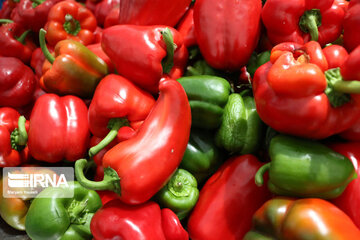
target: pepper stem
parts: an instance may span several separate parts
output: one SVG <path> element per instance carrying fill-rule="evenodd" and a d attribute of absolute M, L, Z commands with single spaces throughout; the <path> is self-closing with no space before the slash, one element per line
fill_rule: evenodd
<path fill-rule="evenodd" d="M 16 38 L 18 41 L 24 45 L 25 44 L 25 40 L 27 36 L 31 31 L 32 30 L 28 30 L 24 31 L 21 35 L 21 36 Z"/>
<path fill-rule="evenodd" d="M 350 81 L 339 81 L 333 84 L 334 91 L 335 90 L 339 92 L 351 94 L 360 94 L 360 81 L 354 80 Z"/>
<path fill-rule="evenodd" d="M 299 22 L 299 26 L 302 31 L 306 33 L 310 33 L 311 39 L 311 40 L 316 41 L 318 41 L 319 34 L 318 27 L 321 26 L 322 17 L 319 9 L 310 9 L 312 10 L 305 11 L 305 12 L 301 17 Z"/>
<path fill-rule="evenodd" d="M 80 22 L 73 17 L 72 15 L 68 14 L 66 14 L 65 17 L 65 21 L 63 25 L 64 29 L 67 33 L 75 36 L 79 33 L 81 29 Z"/>
<path fill-rule="evenodd" d="M 255 184 L 260 187 L 261 186 L 265 183 L 264 182 L 263 176 L 265 172 L 269 170 L 270 166 L 271 163 L 267 163 L 265 164 L 261 167 L 260 167 L 255 176 Z"/>
<path fill-rule="evenodd" d="M 24 116 L 20 116 L 18 122 L 18 129 L 19 133 L 18 138 L 18 144 L 24 146 L 22 145 L 26 145 L 28 138 L 28 137 L 25 126 L 26 120 Z"/>
<path fill-rule="evenodd" d="M 41 49 L 43 53 L 46 58 L 51 64 L 55 61 L 55 57 L 51 54 L 46 45 L 45 38 L 46 31 L 42 28 L 41 28 L 39 32 L 39 41 Z"/>
<path fill-rule="evenodd" d="M 163 60 L 162 62 L 163 72 L 167 74 L 168 73 L 169 73 L 174 65 L 174 54 L 175 50 L 177 47 L 173 40 L 173 37 L 170 29 L 169 28 L 165 28 L 165 30 L 161 32 L 164 41 L 166 45 L 167 56 Z"/>
<path fill-rule="evenodd" d="M 9 19 L 0 19 L 0 23 L 13 23 L 13 21 Z"/>
<path fill-rule="evenodd" d="M 110 130 L 106 137 L 99 143 L 89 149 L 89 156 L 92 157 L 98 153 L 114 140 L 116 137 L 120 128 L 124 126 L 128 126 L 128 120 L 125 118 L 115 118 L 110 120 L 108 124 L 108 127 Z"/>
<path fill-rule="evenodd" d="M 120 180 L 119 176 L 118 175 L 115 170 L 109 167 L 104 169 L 104 179 L 101 181 L 97 181 L 99 182 L 89 180 L 85 177 L 84 172 L 84 168 L 85 168 L 87 164 L 87 160 L 85 159 L 80 159 L 75 162 L 75 175 L 78 182 L 84 187 L 93 190 L 108 190 L 113 191 L 119 195 L 121 195 Z"/>
<path fill-rule="evenodd" d="M 43 3 L 45 0 L 30 0 L 32 3 L 32 7 L 34 8 Z"/>

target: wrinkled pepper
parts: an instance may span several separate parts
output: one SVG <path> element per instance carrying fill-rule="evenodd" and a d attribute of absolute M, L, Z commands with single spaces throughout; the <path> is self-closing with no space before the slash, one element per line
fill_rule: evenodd
<path fill-rule="evenodd" d="M 294 240 L 301 240 L 316 239 L 321 240 L 360 239 L 360 231 L 346 214 L 330 203 L 324 200 L 313 198 L 296 200 L 284 198 L 275 198 L 265 203 L 255 214 L 253 218 L 253 229 L 244 236 L 243 240 L 269 240 L 273 239 Z"/>
<path fill-rule="evenodd" d="M 189 139 L 191 122 L 190 108 L 185 91 L 179 83 L 175 80 L 163 78 L 159 84 L 160 94 L 152 110 L 139 129 L 136 135 L 128 140 L 121 142 L 107 152 L 103 158 L 104 175 L 104 180 L 100 182 L 93 182 L 86 179 L 82 171 L 88 162 L 84 159 L 78 160 L 75 164 L 75 173 L 78 180 L 84 187 L 97 190 L 111 190 L 117 192 L 120 196 L 121 201 L 130 204 L 137 204 L 144 203 L 157 193 L 166 183 L 179 165 L 185 151 Z"/>
<path fill-rule="evenodd" d="M 188 8 L 192 0 L 180 0 L 172 1 L 170 5 L 167 0 L 120 0 L 120 10 L 121 14 L 118 16 L 119 20 L 119 24 L 152 25 L 166 25 L 171 27 L 175 26 L 184 14 Z"/>
<path fill-rule="evenodd" d="M 272 0 L 267 0 L 264 6 L 261 14 L 262 20 L 266 28 L 268 37 L 271 43 L 275 45 L 284 42 L 295 42 L 299 44 L 303 44 L 311 40 L 319 42 L 322 46 L 328 43 L 335 41 L 340 35 L 342 31 L 342 23 L 346 12 L 338 1 L 330 0 L 314 1 L 298 0 L 294 1 Z"/>
<path fill-rule="evenodd" d="M 181 34 L 172 28 L 164 26 L 146 26 L 124 25 L 118 25 L 104 29 L 101 46 L 104 51 L 113 62 L 118 73 L 127 78 L 142 88 L 153 93 L 158 93 L 158 88 L 159 82 L 163 74 L 168 74 L 171 78 L 176 79 L 182 76 L 187 60 L 188 54 L 187 50 L 183 42 Z"/>
<path fill-rule="evenodd" d="M 198 200 L 199 196 L 199 192 L 196 179 L 191 173 L 181 168 L 176 170 L 167 184 L 157 193 L 155 197 L 156 199 L 162 207 L 171 209 L 178 217 L 180 221 L 186 218 L 195 205 Z"/>
<path fill-rule="evenodd" d="M 251 229 L 251 219 L 256 210 L 266 201 L 270 199 L 271 195 L 266 188 L 259 189 L 255 184 L 253 178 L 257 170 L 262 164 L 254 155 L 244 155 L 228 159 L 215 174 L 210 177 L 201 190 L 199 199 L 189 218 L 188 225 L 189 236 L 193 240 L 216 240 L 220 239 L 233 240 L 242 239 L 246 232 Z"/>
<path fill-rule="evenodd" d="M 192 128 L 191 131 L 189 141 L 187 147 L 180 165 L 180 167 L 190 172 L 196 179 L 199 185 L 203 183 L 218 169 L 223 162 L 225 155 L 215 144 L 214 138 L 214 134 L 206 130 L 206 131 L 199 129 Z"/>
<path fill-rule="evenodd" d="M 45 34 L 48 35 L 45 30 L 41 29 L 39 35 L 41 48 L 47 60 L 44 63 L 42 71 L 43 75 L 40 79 L 40 86 L 48 92 L 55 93 L 59 95 L 75 95 L 84 98 L 91 98 L 97 85 L 100 81 L 108 72 L 107 64 L 99 57 L 85 46 L 79 42 L 71 39 L 59 41 L 55 46 L 54 50 L 55 56 L 51 55 L 46 46 L 45 41 Z"/>
<path fill-rule="evenodd" d="M 91 44 L 94 40 L 94 36 L 93 32 L 96 30 L 97 24 L 96 19 L 92 12 L 84 6 L 77 2 L 72 0 L 67 0 L 56 3 L 50 10 L 48 14 L 48 18 L 46 23 L 44 27 L 47 32 L 46 39 L 50 45 L 55 46 L 59 41 L 67 39 L 71 39 L 79 42 L 85 45 Z"/>
<path fill-rule="evenodd" d="M 62 239 L 66 240 L 79 239 L 91 239 L 92 235 L 90 229 L 90 223 L 93 216 L 96 211 L 101 208 L 102 204 L 99 196 L 95 191 L 84 188 L 76 181 L 74 182 L 68 182 L 69 187 L 49 187 L 42 191 L 32 202 L 29 208 L 25 221 L 25 226 L 26 232 L 31 239 L 36 240 L 41 240 Z M 74 192 L 74 198 L 62 198 L 65 194 L 65 192 L 73 192 Z"/>
<path fill-rule="evenodd" d="M 24 146 L 27 140 L 23 133 L 27 131 L 29 126 L 29 122 L 24 118 L 20 118 L 20 114 L 14 109 L 6 107 L 2 107 L 4 108 L 0 108 L 0 167 L 14 167 L 19 165 L 29 159 L 29 151 L 27 146 Z M 19 118 L 21 123 L 18 127 Z M 17 144 L 16 142 L 22 143 L 22 145 Z M 15 136 L 21 136 L 20 139 Z"/>
<path fill-rule="evenodd" d="M 255 72 L 253 83 L 253 89 L 257 111 L 260 117 L 267 125 L 280 132 L 303 137 L 317 139 L 325 138 L 343 131 L 351 127 L 360 116 L 360 78 L 349 78 L 349 76 L 344 74 L 344 69 L 340 65 L 340 72 L 338 68 L 328 69 L 328 63 L 319 43 L 312 41 L 303 45 L 292 43 L 283 43 L 278 45 L 273 48 L 271 53 L 270 62 L 263 65 Z M 351 77 L 360 72 L 357 68 Z"/>
<path fill-rule="evenodd" d="M 217 132 L 215 139 L 217 146 L 225 148 L 228 152 L 240 154 L 240 155 L 254 153 L 259 149 L 262 136 L 263 124 L 256 111 L 254 99 L 252 96 L 247 95 L 248 90 L 243 90 L 240 94 L 236 93 L 231 94 L 225 106 L 221 124 Z"/>
<path fill-rule="evenodd" d="M 151 201 L 137 205 L 127 205 L 118 200 L 112 200 L 106 204 L 96 212 L 91 222 L 91 230 L 95 240 L 111 239 L 134 240 L 140 240 L 144 239 L 149 240 L 188 240 L 188 233 L 183 228 L 177 216 L 169 209 L 160 209 L 159 205 Z"/>
<path fill-rule="evenodd" d="M 194 5 L 194 26 L 197 42 L 202 54 L 209 65 L 217 69 L 228 70 L 237 70 L 247 63 L 258 42 L 260 34 L 260 18 L 262 5 L 260 0 L 247 1 L 245 0 L 238 1 L 212 0 L 197 0 Z"/>
<path fill-rule="evenodd" d="M 210 129 L 214 129 L 220 126 L 222 120 L 222 116 L 224 112 L 224 107 L 229 98 L 230 92 L 231 87 L 229 83 L 226 79 L 214 76 L 206 75 L 199 76 L 191 76 L 179 78 L 178 81 L 184 89 L 187 95 L 190 104 L 191 110 L 192 126 L 201 128 Z"/>
<path fill-rule="evenodd" d="M 360 15 L 360 0 L 351 0 L 348 7 L 343 23 L 343 31 L 344 31 L 343 35 L 344 45 L 345 47 L 349 52 L 356 48 L 360 43 L 360 30 L 359 28 L 360 24 L 360 20 L 358 16 Z"/>
<path fill-rule="evenodd" d="M 15 107 L 20 107 L 29 104 L 33 99 L 34 92 L 36 87 L 36 80 L 32 69 L 27 66 L 22 62 L 18 59 L 13 57 L 0 57 L 0 96 L 0 106 Z"/>
<path fill-rule="evenodd" d="M 282 135 L 277 135 L 270 140 L 269 153 L 271 161 L 260 168 L 255 177 L 255 181 L 258 186 L 263 186 L 263 174 L 269 170 L 269 176 L 268 187 L 271 192 L 278 195 L 300 197 L 311 197 L 327 199 L 331 199 L 340 196 L 348 184 L 357 177 L 354 167 L 350 160 L 344 156 L 332 150 L 319 142 Z"/>

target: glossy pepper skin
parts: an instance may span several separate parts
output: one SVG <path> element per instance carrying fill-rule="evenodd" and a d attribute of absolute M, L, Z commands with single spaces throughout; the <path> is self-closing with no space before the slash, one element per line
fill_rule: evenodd
<path fill-rule="evenodd" d="M 270 194 L 266 188 L 259 189 L 255 184 L 253 178 L 257 170 L 262 164 L 254 155 L 244 155 L 232 158 L 226 161 L 215 174 L 210 177 L 201 190 L 199 199 L 189 218 L 188 227 L 190 238 L 194 240 L 213 240 L 224 239 L 233 240 L 242 239 L 246 232 L 250 230 L 251 226 L 251 219 L 256 210 L 266 201 L 270 198 Z"/>
<path fill-rule="evenodd" d="M 197 184 L 196 178 L 189 172 L 183 169 L 178 168 L 166 185 L 157 193 L 155 198 L 160 204 L 163 207 L 171 209 L 178 216 L 179 220 L 182 220 L 187 217 L 187 216 L 193 208 L 198 200 L 199 196 L 199 190 Z"/>
<path fill-rule="evenodd" d="M 48 18 L 44 28 L 47 32 L 46 39 L 50 45 L 55 46 L 57 42 L 62 41 L 60 40 L 70 39 L 81 42 L 82 44 L 87 45 L 93 43 L 94 39 L 94 34 L 92 33 L 96 30 L 97 24 L 96 19 L 92 12 L 85 7 L 78 3 L 72 0 L 67 0 L 59 2 L 53 6 L 48 14 Z"/>
<path fill-rule="evenodd" d="M 318 42 L 311 41 L 303 45 L 292 43 L 283 43 L 278 45 L 273 48 L 271 53 L 270 62 L 263 65 L 255 72 L 253 83 L 253 90 L 257 111 L 260 117 L 267 125 L 280 132 L 302 137 L 316 139 L 322 139 L 343 131 L 352 126 L 359 117 L 360 109 L 359 94 L 354 94 L 358 90 L 358 86 L 352 89 L 348 84 L 354 86 L 358 85 L 358 79 L 345 77 L 341 66 L 340 68 L 341 76 L 338 69 L 328 69 L 328 63 Z"/>
<path fill-rule="evenodd" d="M 163 73 L 167 73 L 171 78 L 176 79 L 182 75 L 187 61 L 188 53 L 183 41 L 181 34 L 175 29 L 159 25 L 153 26 L 118 25 L 104 29 L 101 45 L 104 51 L 113 62 L 118 73 L 127 78 L 142 88 L 153 93 L 158 93 L 158 85 Z"/>
<path fill-rule="evenodd" d="M 194 13 L 193 6 L 191 6 L 186 12 L 185 14 L 177 26 L 177 30 L 183 35 L 184 43 L 186 47 L 189 47 L 197 45 L 197 42 L 195 34 L 194 24 L 193 11 Z"/>
<path fill-rule="evenodd" d="M 0 167 L 15 167 L 28 160 L 29 158 L 29 151 L 26 145 L 24 148 L 20 146 L 13 140 L 16 140 L 12 138 L 13 132 L 17 131 L 20 115 L 15 109 L 6 107 L 2 107 L 4 108 L 0 108 Z M 24 121 L 24 128 L 21 129 L 21 131 L 25 131 L 28 129 L 29 123 L 23 119 L 21 120 Z"/>
<path fill-rule="evenodd" d="M 232 93 L 229 97 L 228 101 L 225 106 L 221 124 L 217 132 L 215 139 L 217 146 L 222 147 L 231 153 L 236 153 L 241 155 L 246 154 L 255 153 L 259 149 L 263 130 L 263 124 L 257 113 L 254 98 L 251 96 L 246 94 L 246 91 L 241 93 Z"/>
<path fill-rule="evenodd" d="M 190 133 L 191 120 L 190 107 L 185 92 L 180 84 L 175 80 L 165 78 L 160 81 L 160 95 L 155 104 L 152 110 L 141 126 L 136 135 L 128 140 L 121 142 L 107 152 L 103 158 L 103 164 L 105 175 L 103 182 L 92 182 L 84 178 L 82 171 L 86 164 L 86 159 L 78 160 L 75 165 L 75 173 L 79 182 L 84 186 L 91 189 L 102 190 L 112 190 L 118 193 L 123 202 L 129 204 L 139 204 L 147 201 L 159 191 L 166 183 L 179 165 L 186 149 Z"/>
<path fill-rule="evenodd" d="M 91 231 L 95 240 L 111 239 L 136 240 L 146 239 L 149 240 L 188 240 L 188 233 L 183 228 L 177 216 L 170 209 L 160 209 L 159 205 L 151 201 L 138 205 L 127 205 L 118 200 L 112 200 L 104 205 L 101 209 L 96 212 L 91 222 Z"/>
<path fill-rule="evenodd" d="M 195 33 L 200 50 L 206 61 L 213 67 L 217 69 L 228 70 L 237 70 L 247 63 L 258 42 L 260 31 L 260 17 L 262 5 L 260 0 L 249 1 L 203 0 L 197 0 L 194 5 L 194 23 Z"/>
<path fill-rule="evenodd" d="M 100 197 L 95 191 L 84 188 L 77 182 L 69 182 L 69 187 L 65 187 L 61 188 L 57 187 L 49 187 L 44 190 L 35 198 L 31 204 L 26 217 L 25 224 L 26 232 L 31 239 L 38 240 L 46 239 L 49 240 L 62 239 L 66 240 L 77 239 L 91 239 L 90 222 L 94 214 L 102 205 Z M 69 192 L 74 191 L 74 198 L 62 198 L 66 192 Z"/>
<path fill-rule="evenodd" d="M 284 196 L 305 197 L 311 197 L 327 199 L 331 199 L 340 196 L 348 184 L 357 177 L 353 164 L 344 156 L 337 153 L 319 142 L 292 137 L 284 135 L 277 135 L 271 139 L 269 149 L 269 154 L 271 161 L 260 168 L 255 177 L 256 184 L 260 186 L 263 184 L 262 175 L 265 171 L 269 171 L 269 177 L 268 186 L 269 190 L 275 194 Z"/>
<path fill-rule="evenodd" d="M 296 200 L 284 198 L 274 198 L 265 203 L 255 214 L 253 218 L 253 229 L 245 235 L 244 240 L 278 239 L 291 240 L 304 240 L 308 239 L 331 240 L 335 240 L 358 239 L 360 236 L 360 232 L 348 216 L 334 205 L 324 200 L 313 198 Z"/>
<path fill-rule="evenodd" d="M 349 184 L 343 193 L 339 197 L 332 199 L 332 203 L 333 203 L 343 211 L 351 218 L 358 228 L 360 228 L 360 216 L 358 211 L 360 202 L 360 178 L 358 178 L 349 183 Z M 336 142 L 334 143 L 330 143 L 329 147 L 335 151 L 345 156 L 350 159 L 353 164 L 357 174 L 360 175 L 360 170 L 359 166 L 360 162 L 360 142 L 348 142 L 344 143 Z"/>
<path fill-rule="evenodd" d="M 224 107 L 228 100 L 230 93 L 231 87 L 229 83 L 226 79 L 214 76 L 204 75 L 199 76 L 191 76 L 179 78 L 178 81 L 184 89 L 187 95 L 191 109 L 192 125 L 194 127 L 202 128 L 207 129 L 214 129 L 219 127 L 222 120 L 222 116 L 224 112 Z"/>
<path fill-rule="evenodd" d="M 349 51 L 351 51 L 357 47 L 360 43 L 360 37 L 359 28 L 360 20 L 358 17 L 360 13 L 360 1 L 358 0 L 351 0 L 348 7 L 348 11 L 346 13 L 343 23 L 344 35 L 343 33 L 344 44 L 345 48 Z"/>
<path fill-rule="evenodd" d="M 40 85 L 45 91 L 58 94 L 59 95 L 75 95 L 84 98 L 91 98 L 97 85 L 104 76 L 108 74 L 108 68 L 106 63 L 99 57 L 80 42 L 70 39 L 60 41 L 55 45 L 54 52 L 55 57 L 51 55 L 49 51 L 47 51 L 43 36 L 46 32 L 41 28 L 40 33 L 41 46 L 44 54 L 47 59 L 44 63 L 42 70 L 43 75 L 40 79 Z"/>
<path fill-rule="evenodd" d="M 317 41 L 323 46 L 336 40 L 340 35 L 342 31 L 342 23 L 345 15 L 345 11 L 339 3 L 340 1 L 327 0 L 321 1 L 315 1 L 297 0 L 293 1 L 273 0 L 267 0 L 264 6 L 261 14 L 262 20 L 266 28 L 268 37 L 271 43 L 275 45 L 284 42 L 294 42 L 302 44 L 312 40 Z"/>
<path fill-rule="evenodd" d="M 118 16 L 119 20 L 119 24 L 151 25 L 166 25 L 172 27 L 174 27 L 187 10 L 192 0 L 179 0 L 171 1 L 171 5 L 167 0 L 124 0 L 120 2 L 120 10 L 121 14 Z"/>
<path fill-rule="evenodd" d="M 30 123 L 28 135 L 28 145 L 30 153 L 36 160 L 54 163 L 65 159 L 70 161 L 74 161 L 84 156 L 87 149 L 90 134 L 88 128 L 88 110 L 84 102 L 79 98 L 71 95 L 60 97 L 54 94 L 45 94 L 40 97 L 36 101 L 30 117 Z"/>
<path fill-rule="evenodd" d="M 36 80 L 32 69 L 31 69 L 18 59 L 13 57 L 0 57 L 0 106 L 15 107 L 19 107 L 24 106 L 30 103 L 33 99 L 34 92 L 36 87 Z"/>

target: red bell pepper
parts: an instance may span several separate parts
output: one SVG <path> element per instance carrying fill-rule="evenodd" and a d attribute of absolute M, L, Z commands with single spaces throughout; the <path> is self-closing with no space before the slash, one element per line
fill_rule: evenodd
<path fill-rule="evenodd" d="M 32 101 L 36 85 L 36 81 L 35 76 L 31 68 L 30 68 L 18 59 L 13 57 L 0 57 L 0 106 L 16 107 L 20 107 L 28 104 Z"/>
<path fill-rule="evenodd" d="M 15 143 L 20 141 L 22 143 L 26 142 L 26 136 L 25 139 L 23 133 L 27 131 L 29 125 L 25 118 L 21 118 L 19 122 L 23 123 L 18 130 L 18 123 L 20 115 L 17 111 L 11 108 L 5 107 L 0 109 L 0 167 L 14 167 L 19 165 L 25 162 L 29 159 L 28 148 L 27 146 L 23 147 Z M 21 136 L 21 140 L 17 137 L 16 141 L 14 136 Z"/>
<path fill-rule="evenodd" d="M 30 62 L 32 52 L 36 47 L 34 43 L 27 37 L 30 31 L 24 31 L 23 27 L 18 24 L 11 21 L 7 19 L 1 19 L 0 24 L 3 23 L 0 27 L 0 56 L 9 57 L 14 57 L 18 58 L 26 64 Z"/>
<path fill-rule="evenodd" d="M 12 2 L 14 1 L 9 0 L 5 0 L 2 5 L 1 9 L 0 10 L 0 19 L 10 19 L 11 17 L 12 12 L 15 7 L 16 7 L 17 3 Z"/>
<path fill-rule="evenodd" d="M 267 0 L 262 11 L 262 20 L 267 30 L 267 34 L 271 42 L 275 45 L 284 42 L 294 42 L 302 44 L 312 40 L 317 41 L 323 46 L 336 40 L 340 35 L 342 31 L 342 24 L 345 14 L 344 8 L 340 5 L 342 1 L 327 0 L 317 1 L 295 0 L 290 1 L 282 0 Z"/>
<path fill-rule="evenodd" d="M 179 165 L 185 151 L 189 139 L 191 123 L 191 112 L 187 97 L 185 92 L 181 85 L 175 80 L 164 78 L 159 83 L 160 95 L 154 107 L 138 131 L 136 135 L 128 140 L 121 142 L 107 152 L 103 158 L 103 165 L 105 173 L 104 180 L 100 182 L 92 182 L 86 179 L 82 172 L 86 164 L 86 159 L 78 160 L 75 165 L 75 173 L 79 182 L 85 187 L 96 190 L 111 190 L 117 192 L 123 202 L 130 204 L 138 204 L 146 202 L 160 190 L 166 183 Z M 103 102 L 109 102 L 103 99 Z"/>
<path fill-rule="evenodd" d="M 332 200 L 332 202 L 347 214 L 354 222 L 360 229 L 360 216 L 359 212 L 360 206 L 360 178 L 357 178 L 349 183 L 344 192 L 337 198 Z M 351 160 L 355 168 L 357 174 L 360 175 L 360 142 L 350 142 L 346 143 L 330 143 L 330 147 L 337 152 L 345 156 Z"/>
<path fill-rule="evenodd" d="M 120 7 L 119 24 L 151 25 L 164 25 L 174 27 L 178 22 L 184 14 L 188 8 L 192 0 L 174 0 L 170 2 L 166 0 L 120 0 Z"/>
<path fill-rule="evenodd" d="M 255 184 L 254 177 L 257 169 L 263 165 L 254 155 L 242 155 L 244 156 L 235 157 L 226 161 L 215 174 L 211 176 L 200 191 L 200 197 L 191 214 L 188 223 L 188 229 L 191 240 L 213 240 L 224 239 L 229 240 L 242 239 L 246 232 L 250 230 L 251 226 L 251 219 L 256 210 L 266 201 L 271 197 L 270 192 L 264 187 L 258 188 Z"/>
<path fill-rule="evenodd" d="M 126 205 L 119 200 L 112 200 L 106 204 L 96 212 L 92 219 L 90 227 L 95 240 L 113 239 L 132 240 L 185 240 L 189 239 L 188 234 L 183 228 L 177 216 L 169 209 L 160 209 L 159 205 L 154 202 L 149 202 L 134 206 Z"/>
<path fill-rule="evenodd" d="M 274 47 L 271 53 L 270 62 L 263 65 L 255 72 L 253 83 L 253 89 L 257 111 L 261 119 L 272 128 L 280 132 L 308 138 L 319 139 L 325 138 L 343 131 L 351 127 L 360 116 L 360 95 L 355 93 L 360 91 L 359 83 L 360 78 L 348 78 L 348 76 L 343 74 L 343 70 L 333 69 L 328 70 L 328 63 L 319 43 L 312 41 L 303 45 L 292 43 L 283 43 Z M 360 72 L 357 68 L 356 73 Z"/>
<path fill-rule="evenodd" d="M 351 51 L 357 47 L 360 43 L 360 17 L 359 19 L 360 11 L 360 0 L 351 0 L 348 7 L 348 11 L 346 13 L 343 23 L 343 27 L 344 31 L 343 36 L 344 44 L 345 48 L 349 51 Z"/>
<path fill-rule="evenodd" d="M 94 36 L 93 32 L 96 30 L 97 24 L 96 19 L 92 12 L 85 7 L 78 3 L 72 0 L 65 0 L 67 1 L 62 1 L 54 5 L 51 9 L 48 15 L 48 19 L 44 27 L 47 32 L 46 39 L 49 44 L 53 46 L 58 42 L 62 40 L 68 39 L 72 39 L 80 42 L 85 45 L 91 44 L 94 40 Z"/>
<path fill-rule="evenodd" d="M 104 22 L 104 28 L 108 28 L 112 26 L 120 24 L 119 23 L 119 19 L 118 17 L 120 13 L 120 8 L 118 7 L 114 7 L 109 13 L 105 19 Z"/>
<path fill-rule="evenodd" d="M 226 70 L 237 70 L 246 64 L 257 45 L 260 33 L 260 17 L 262 5 L 261 0 L 254 0 L 250 1 L 244 0 L 237 1 L 215 0 L 196 0 L 194 7 L 194 24 L 197 41 L 201 52 L 208 64 L 214 68 Z"/>
<path fill-rule="evenodd" d="M 87 48 L 94 53 L 100 58 L 107 64 L 108 70 L 109 73 L 113 73 L 115 68 L 114 65 L 110 59 L 103 50 L 101 46 L 101 43 L 94 43 L 96 44 L 87 45 Z"/>
<path fill-rule="evenodd" d="M 97 3 L 95 8 L 94 10 L 94 14 L 97 20 L 97 23 L 99 26 L 103 26 L 106 18 L 109 14 L 113 8 L 119 8 L 120 2 L 120 0 L 103 0 L 98 3 Z M 117 21 L 119 17 L 119 15 L 118 14 L 117 17 Z"/>
<path fill-rule="evenodd" d="M 25 27 L 25 28 L 30 29 L 35 32 L 37 32 L 44 26 L 47 21 L 49 12 L 52 6 L 59 2 L 63 0 L 20 0 L 16 7 L 12 13 L 11 19 Z"/>
<path fill-rule="evenodd" d="M 194 11 L 192 6 L 186 13 L 181 20 L 177 26 L 177 30 L 183 35 L 184 41 L 184 45 L 187 47 L 197 45 L 197 42 L 195 34 L 194 23 L 193 13 Z"/>
<path fill-rule="evenodd" d="M 338 67 L 342 65 L 344 63 L 348 56 L 349 55 L 345 48 L 339 45 L 331 45 L 324 48 L 323 51 L 324 54 L 328 63 L 328 67 L 329 69 Z"/>
<path fill-rule="evenodd" d="M 118 73 L 132 81 L 140 87 L 153 93 L 157 93 L 160 79 L 165 72 L 175 79 L 179 78 L 183 73 L 187 60 L 188 55 L 186 47 L 184 46 L 181 34 L 174 29 L 163 26 L 146 26 L 124 25 L 118 25 L 104 29 L 102 40 L 102 47 L 104 51 L 113 62 Z"/>

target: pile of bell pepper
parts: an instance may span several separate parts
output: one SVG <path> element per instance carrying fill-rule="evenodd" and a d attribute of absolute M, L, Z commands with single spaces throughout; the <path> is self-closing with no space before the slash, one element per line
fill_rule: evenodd
<path fill-rule="evenodd" d="M 323 0 L 315 1 L 255 0 L 249 1 L 201 0 L 4 0 L 0 13 L 0 167 L 46 167 L 70 167 L 74 168 L 75 180 L 66 187 L 47 187 L 34 198 L 5 197 L 3 183 L 8 179 L 0 173 L 0 215 L 7 225 L 34 240 L 120 239 L 129 240 L 271 240 L 339 240 L 360 239 L 360 0 Z M 62 197 L 71 191 L 75 193 L 72 198 Z"/>

